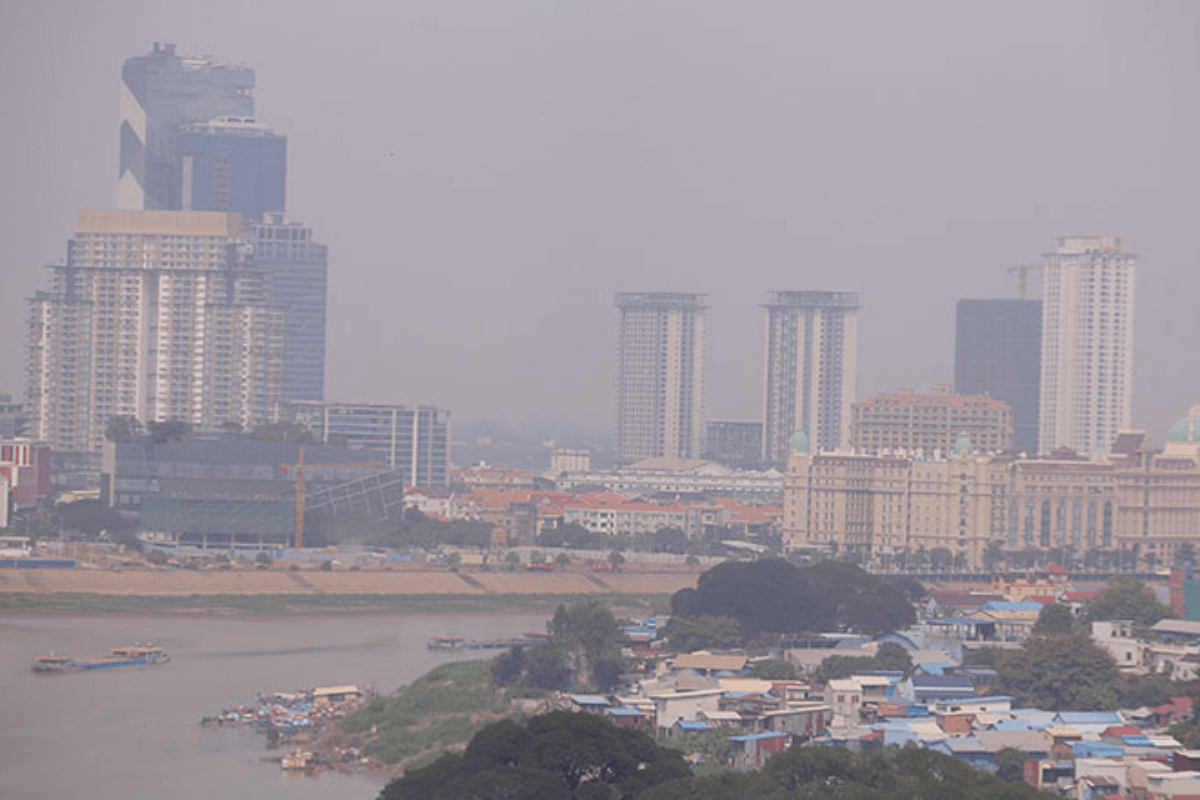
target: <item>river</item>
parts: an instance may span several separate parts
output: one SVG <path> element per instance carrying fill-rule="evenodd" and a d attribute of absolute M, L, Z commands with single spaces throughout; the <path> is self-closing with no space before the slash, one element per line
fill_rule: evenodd
<path fill-rule="evenodd" d="M 265 617 L 173 614 L 93 616 L 19 615 L 0 618 L 0 796 L 7 800 L 84 797 L 105 800 L 151 797 L 205 800 L 213 798 L 372 800 L 381 790 L 384 778 L 328 773 L 316 777 L 290 776 L 261 758 L 269 755 L 264 738 L 246 729 L 200 727 L 199 719 L 222 708 L 252 701 L 257 692 L 286 691 L 331 684 L 371 684 L 387 693 L 447 661 L 485 657 L 489 653 L 430 651 L 425 646 L 431 636 L 447 634 L 473 639 L 503 638 L 545 629 L 546 612 L 418 612 Z M 80 657 L 99 656 L 112 646 L 150 641 L 170 652 L 173 661 L 165 666 L 40 676 L 29 670 L 33 657 L 51 652 Z"/>

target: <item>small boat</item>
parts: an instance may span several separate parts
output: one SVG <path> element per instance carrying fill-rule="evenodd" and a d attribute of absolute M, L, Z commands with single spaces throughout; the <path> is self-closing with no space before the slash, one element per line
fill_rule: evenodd
<path fill-rule="evenodd" d="M 34 672 L 47 674 L 90 670 L 159 665 L 169 662 L 169 655 L 160 647 L 140 645 L 115 647 L 102 657 L 90 659 L 79 659 L 53 654 L 38 657 L 34 659 L 32 666 Z"/>

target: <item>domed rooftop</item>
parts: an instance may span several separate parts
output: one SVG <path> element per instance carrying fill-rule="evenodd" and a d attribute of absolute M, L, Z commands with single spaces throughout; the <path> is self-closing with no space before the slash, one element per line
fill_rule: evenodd
<path fill-rule="evenodd" d="M 1200 406 L 1194 406 L 1189 411 L 1187 415 L 1172 426 L 1167 436 L 1167 441 L 1178 442 L 1200 442 Z"/>
<path fill-rule="evenodd" d="M 806 454 L 810 452 L 810 446 L 808 437 L 802 428 L 798 428 L 791 437 L 790 442 L 790 448 L 796 452 Z"/>

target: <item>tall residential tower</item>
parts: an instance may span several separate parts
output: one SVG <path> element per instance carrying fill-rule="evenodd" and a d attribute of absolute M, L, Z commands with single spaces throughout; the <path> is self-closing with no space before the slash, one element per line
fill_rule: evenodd
<path fill-rule="evenodd" d="M 705 307 L 702 293 L 618 293 L 614 301 L 620 315 L 618 338 L 616 459 L 620 464 L 660 456 L 691 458 L 700 457 L 702 430 L 705 347 Z"/>
<path fill-rule="evenodd" d="M 791 436 L 799 428 L 805 430 L 814 451 L 835 449 L 849 445 L 852 404 L 855 397 L 857 320 L 859 305 L 857 293 L 840 291 L 777 291 L 765 306 L 767 313 L 763 432 L 763 462 L 771 464 L 786 465 Z"/>
<path fill-rule="evenodd" d="M 178 420 L 199 428 L 215 428 L 229 421 L 248 427 L 267 422 L 283 388 L 284 314 L 270 299 L 266 273 L 247 265 L 240 216 L 214 212 L 84 210 L 70 242 L 65 263 L 52 267 L 51 289 L 32 298 L 29 335 L 28 402 L 31 435 L 58 450 L 99 452 L 110 419 L 129 415 L 143 422 Z"/>
<path fill-rule="evenodd" d="M 1045 256 L 1040 395 L 1039 450 L 1046 453 L 1064 447 L 1085 454 L 1111 447 L 1120 429 L 1131 423 L 1136 255 L 1127 251 L 1120 236 L 1059 237 L 1057 250 Z"/>

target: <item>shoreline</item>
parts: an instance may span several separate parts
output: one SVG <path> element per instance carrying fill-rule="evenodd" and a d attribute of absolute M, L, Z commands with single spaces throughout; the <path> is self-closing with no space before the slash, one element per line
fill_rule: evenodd
<path fill-rule="evenodd" d="M 542 573 L 469 572 L 429 569 L 342 572 L 263 570 L 192 571 L 139 569 L 105 570 L 81 569 L 0 569 L 0 611 L 10 614 L 164 613 L 190 615 L 354 613 L 389 613 L 409 611 L 474 611 L 530 609 L 553 609 L 560 604 L 592 599 L 639 614 L 664 610 L 675 591 L 695 587 L 700 571 L 633 571 L 600 575 L 573 571 Z"/>

